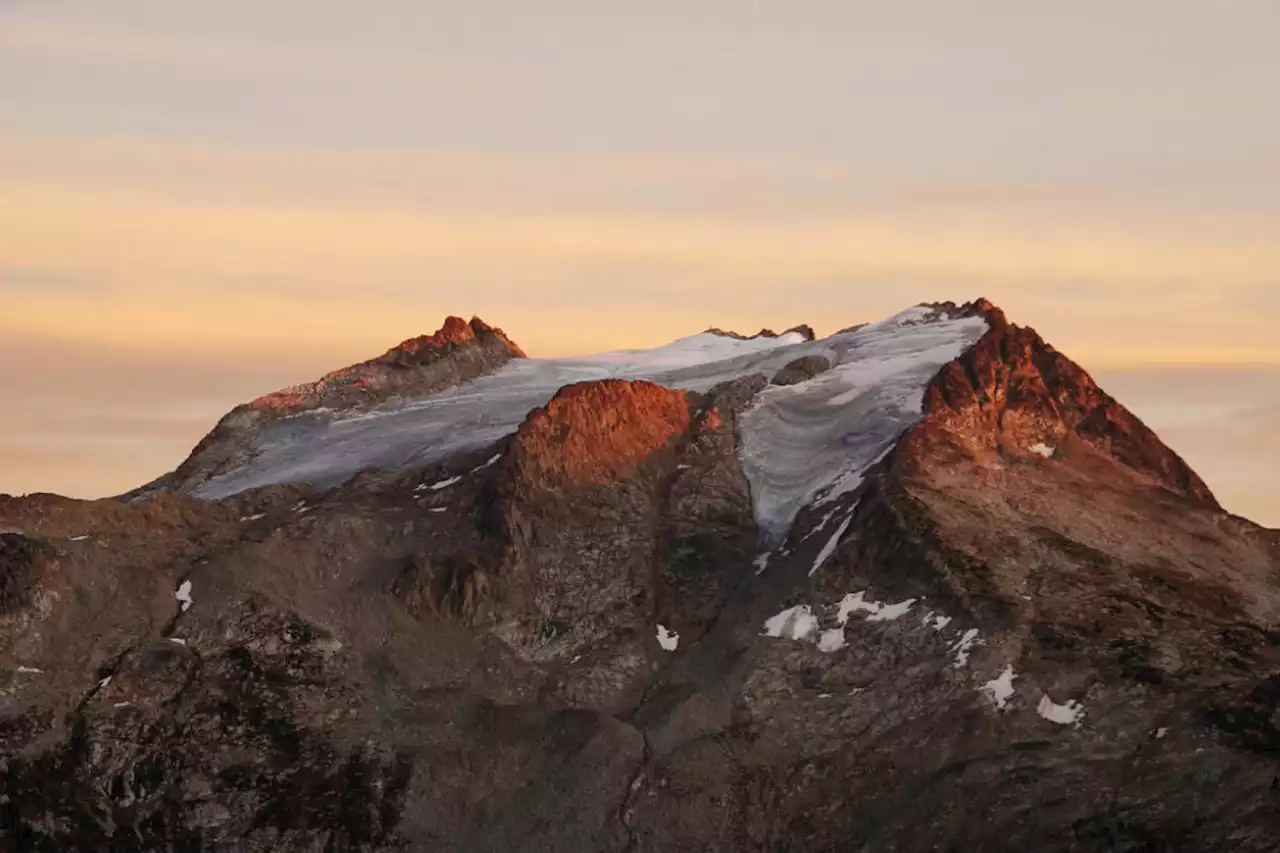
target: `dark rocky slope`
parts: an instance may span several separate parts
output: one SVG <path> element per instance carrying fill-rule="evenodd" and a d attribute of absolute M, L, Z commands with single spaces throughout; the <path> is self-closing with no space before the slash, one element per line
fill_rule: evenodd
<path fill-rule="evenodd" d="M 761 555 L 736 422 L 770 378 L 752 374 L 704 394 L 611 380 L 568 386 L 499 445 L 409 474 L 368 473 L 328 492 L 276 485 L 213 503 L 170 492 L 124 501 L 79 502 L 48 496 L 1 500 L 0 588 L 0 850 L 567 851 L 1273 851 L 1280 833 L 1280 552 L 1273 533 L 1224 512 L 1191 469 L 1073 363 L 984 303 L 991 330 L 926 388 L 925 413 L 855 492 L 801 513 L 784 546 Z"/>

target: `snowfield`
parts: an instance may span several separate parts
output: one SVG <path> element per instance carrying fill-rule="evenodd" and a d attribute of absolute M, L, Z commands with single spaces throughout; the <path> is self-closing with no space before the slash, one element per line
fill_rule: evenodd
<path fill-rule="evenodd" d="M 792 350 L 827 354 L 834 368 L 799 385 L 768 388 L 760 394 L 756 406 L 740 420 L 744 467 L 751 484 L 755 513 L 763 534 L 771 541 L 783 540 L 799 510 L 811 503 L 829 501 L 858 488 L 866 471 L 889 451 L 903 432 L 921 418 L 924 388 L 941 367 L 973 346 L 989 328 L 985 318 L 931 319 L 932 310 L 913 308 L 873 325 Z"/>
<path fill-rule="evenodd" d="M 194 491 L 199 498 L 218 499 L 249 489 L 280 483 L 307 483 L 320 486 L 336 485 L 365 469 L 401 470 L 423 467 L 459 453 L 486 447 L 515 431 L 530 411 L 547 403 L 561 387 L 578 382 L 606 379 L 648 380 L 676 389 L 704 391 L 724 381 L 757 372 L 774 372 L 797 355 L 786 355 L 808 342 L 799 334 L 743 341 L 704 332 L 652 350 L 617 351 L 575 359 L 516 359 L 494 374 L 419 400 L 391 402 L 364 412 L 345 414 L 328 411 L 309 412 L 267 425 L 256 439 L 252 462 L 213 478 Z"/>
<path fill-rule="evenodd" d="M 769 377 L 795 358 L 823 354 L 833 369 L 798 385 L 767 388 L 740 421 L 744 468 L 751 483 L 756 515 L 767 538 L 782 538 L 800 508 L 815 500 L 831 500 L 858 487 L 866 470 L 888 451 L 904 430 L 920 418 L 923 388 L 941 366 L 972 346 L 988 328 L 984 318 L 951 319 L 919 306 L 867 327 L 809 343 L 797 333 L 745 341 L 704 332 L 652 350 L 627 350 L 574 359 L 519 359 L 490 375 L 421 400 L 394 401 L 360 413 L 309 412 L 267 425 L 256 438 L 250 463 L 211 479 L 195 491 L 200 498 L 219 499 L 249 489 L 280 483 L 338 484 L 365 469 L 401 470 L 428 466 L 460 453 L 486 447 L 515 431 L 531 410 L 548 402 L 565 384 L 602 379 L 648 380 L 677 390 L 706 391 L 720 383 L 756 373 Z"/>

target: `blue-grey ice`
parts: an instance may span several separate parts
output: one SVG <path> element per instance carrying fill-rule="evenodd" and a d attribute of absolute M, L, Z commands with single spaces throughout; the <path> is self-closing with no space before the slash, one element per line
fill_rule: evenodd
<path fill-rule="evenodd" d="M 955 318 L 926 307 L 912 308 L 881 322 L 810 343 L 798 334 L 742 340 L 704 332 L 656 349 L 621 351 L 574 359 L 519 359 L 490 375 L 422 399 L 393 401 L 360 413 L 309 412 L 270 424 L 256 437 L 251 461 L 204 483 L 195 494 L 213 500 L 249 489 L 281 483 L 339 484 L 363 469 L 404 470 L 434 464 L 456 454 L 486 447 L 515 431 L 531 410 L 548 402 L 565 384 L 610 378 L 648 380 L 675 389 L 705 391 L 720 383 L 756 373 L 770 376 L 795 358 L 823 354 L 834 367 L 799 385 L 767 387 L 739 421 L 744 469 L 750 482 L 756 517 L 766 538 L 782 538 L 802 506 L 832 500 L 859 487 L 866 470 L 891 449 L 900 434 L 921 417 L 923 389 L 940 368 L 972 346 L 988 328 L 984 317 Z"/>

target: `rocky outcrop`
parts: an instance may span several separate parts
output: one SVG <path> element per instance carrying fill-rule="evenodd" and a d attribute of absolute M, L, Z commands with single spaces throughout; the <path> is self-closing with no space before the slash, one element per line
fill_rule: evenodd
<path fill-rule="evenodd" d="M 753 335 L 747 336 L 732 331 L 728 331 L 714 327 L 709 329 L 705 333 L 739 340 L 754 340 L 764 338 L 778 338 L 793 334 L 801 336 L 804 340 L 813 341 L 816 337 L 813 328 L 806 324 L 801 324 L 788 329 L 780 333 L 775 332 L 771 329 L 765 328 Z"/>
<path fill-rule="evenodd" d="M 690 400 L 686 394 L 649 383 L 608 380 L 568 386 L 560 391 L 545 407 L 533 410 L 513 439 L 505 464 L 512 490 L 542 490 L 556 492 L 628 479 L 637 472 L 637 467 L 664 448 L 669 448 L 688 430 L 690 422 Z"/>
<path fill-rule="evenodd" d="M 773 376 L 770 384 L 783 386 L 798 384 L 808 380 L 830 369 L 832 364 L 825 356 L 817 355 L 811 355 L 802 357 L 791 362 Z"/>

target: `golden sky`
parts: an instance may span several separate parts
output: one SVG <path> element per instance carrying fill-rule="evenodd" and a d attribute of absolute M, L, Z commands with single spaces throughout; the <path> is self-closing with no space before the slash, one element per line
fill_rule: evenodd
<path fill-rule="evenodd" d="M 1280 26 L 1278 5 L 1244 0 L 1221 9 L 1190 2 L 1075 3 L 1053 11 L 997 0 L 967 4 L 650 2 L 625 13 L 587 2 L 441 4 L 388 0 L 370 7 L 328 0 L 191 4 L 139 0 L 0 3 L 0 490 L 100 495 L 126 489 L 173 467 L 225 409 L 248 397 L 369 356 L 406 337 L 434 330 L 445 313 L 479 314 L 539 356 L 655 344 L 713 325 L 749 330 L 808 322 L 825 333 L 924 300 L 987 297 L 1135 399 L 1128 401 L 1199 468 L 1230 508 L 1280 525 L 1279 419 L 1280 324 L 1280 60 L 1268 41 Z"/>

